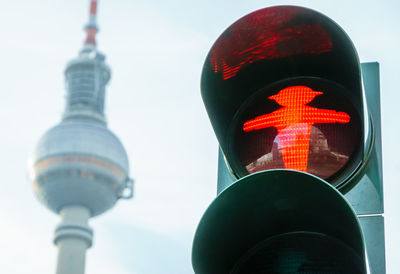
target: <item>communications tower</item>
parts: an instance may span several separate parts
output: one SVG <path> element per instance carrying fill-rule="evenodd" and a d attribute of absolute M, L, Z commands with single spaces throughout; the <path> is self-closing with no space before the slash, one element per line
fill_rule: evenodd
<path fill-rule="evenodd" d="M 61 222 L 55 230 L 54 243 L 59 249 L 56 274 L 84 274 L 86 249 L 92 245 L 93 231 L 88 224 L 89 218 L 99 215 L 113 207 L 120 198 L 131 198 L 133 193 L 133 182 L 129 176 L 129 164 L 127 154 L 119 139 L 108 129 L 104 112 L 105 88 L 110 78 L 110 68 L 105 62 L 105 56 L 96 49 L 96 35 L 98 28 L 96 20 L 97 14 L 97 0 L 91 0 L 89 23 L 85 26 L 86 38 L 83 47 L 77 58 L 69 62 L 65 70 L 66 86 L 66 107 L 60 123 L 46 132 L 41 138 L 30 160 L 29 171 L 34 190 L 40 201 L 51 210 L 61 216 Z"/>

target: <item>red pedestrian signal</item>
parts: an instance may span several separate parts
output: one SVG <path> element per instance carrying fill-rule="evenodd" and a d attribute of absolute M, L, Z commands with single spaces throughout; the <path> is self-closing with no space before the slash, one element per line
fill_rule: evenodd
<path fill-rule="evenodd" d="M 345 184 L 343 179 L 356 170 L 361 160 L 362 154 L 360 150 L 362 146 L 362 120 L 352 101 L 346 96 L 349 92 L 341 86 L 326 80 L 305 77 L 300 79 L 296 78 L 278 82 L 258 91 L 255 95 L 251 96 L 234 117 L 232 124 L 231 140 L 227 152 L 230 165 L 237 175 L 242 176 L 265 170 L 276 169 L 291 169 L 310 173 L 328 181 L 334 186 L 339 188 Z"/>
<path fill-rule="evenodd" d="M 283 89 L 275 95 L 268 97 L 268 99 L 276 101 L 282 108 L 247 121 L 243 124 L 243 131 L 248 132 L 273 127 L 277 129 L 277 134 L 273 142 L 276 143 L 281 155 L 277 157 L 283 160 L 284 168 L 308 172 L 308 158 L 310 151 L 310 147 L 316 142 L 311 142 L 311 136 L 312 130 L 315 124 L 335 123 L 349 123 L 351 117 L 346 113 L 333 110 L 321 109 L 306 105 L 314 100 L 315 97 L 324 94 L 320 91 L 314 91 L 310 88 L 305 86 L 292 86 Z M 274 164 L 268 164 L 268 159 L 263 161 L 256 160 L 250 164 L 246 165 L 246 169 L 251 173 L 258 171 L 276 168 Z M 323 178 L 328 177 L 324 174 L 316 174 Z"/>

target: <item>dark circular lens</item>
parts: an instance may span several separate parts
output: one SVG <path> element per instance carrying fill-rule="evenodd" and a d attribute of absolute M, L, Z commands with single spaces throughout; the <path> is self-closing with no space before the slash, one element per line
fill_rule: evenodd
<path fill-rule="evenodd" d="M 357 274 L 364 273 L 362 261 L 353 250 L 336 239 L 327 236 L 322 234 L 305 232 L 299 232 L 284 234 L 271 238 L 259 244 L 244 255 L 231 272 L 231 274 Z"/>

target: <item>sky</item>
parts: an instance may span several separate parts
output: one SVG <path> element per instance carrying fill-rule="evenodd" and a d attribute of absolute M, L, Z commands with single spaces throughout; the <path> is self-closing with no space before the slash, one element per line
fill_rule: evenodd
<path fill-rule="evenodd" d="M 135 197 L 131 200 L 122 200 L 110 211 L 90 221 L 95 234 L 93 247 L 87 251 L 86 273 L 155 274 L 163 273 L 180 274 L 193 273 L 190 260 L 193 235 L 203 213 L 216 195 L 217 161 L 218 145 L 200 96 L 200 78 L 202 66 L 209 49 L 221 33 L 233 22 L 252 11 L 269 6 L 287 4 L 304 6 L 322 12 L 338 23 L 348 33 L 356 47 L 362 62 L 376 61 L 380 63 L 385 205 L 385 224 L 387 273 L 400 273 L 400 262 L 397 258 L 397 249 L 400 243 L 399 185 L 400 169 L 398 138 L 400 134 L 400 109 L 397 102 L 400 98 L 397 87 L 400 37 L 399 1 L 342 1 L 272 1 L 206 0 L 193 2 L 180 0 L 163 1 L 149 0 L 101 0 L 99 4 L 99 24 L 98 47 L 106 56 L 113 73 L 106 94 L 106 111 L 109 128 L 118 135 L 125 147 L 130 159 L 131 175 L 135 180 Z M 39 203 L 28 180 L 27 163 L 40 137 L 47 130 L 59 122 L 64 109 L 64 80 L 63 71 L 68 61 L 77 56 L 84 40 L 83 27 L 87 20 L 89 0 L 62 0 L 20 1 L 0 0 L 0 84 L 0 124 L 2 128 L 0 136 L 0 165 L 2 173 L 0 200 L 0 260 L 3 273 L 54 273 L 57 251 L 52 242 L 53 232 L 60 218 Z"/>

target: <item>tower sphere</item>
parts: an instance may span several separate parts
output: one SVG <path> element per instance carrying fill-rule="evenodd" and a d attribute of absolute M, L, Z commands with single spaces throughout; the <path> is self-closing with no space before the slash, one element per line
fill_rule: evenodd
<path fill-rule="evenodd" d="M 35 192 L 38 197 L 48 208 L 57 213 L 66 205 L 81 205 L 90 209 L 92 217 L 98 215 L 112 207 L 121 196 L 128 182 L 129 166 L 128 158 L 124 148 L 119 140 L 104 124 L 83 119 L 67 119 L 49 130 L 42 136 L 31 159 L 30 166 L 30 176 L 33 183 Z"/>

